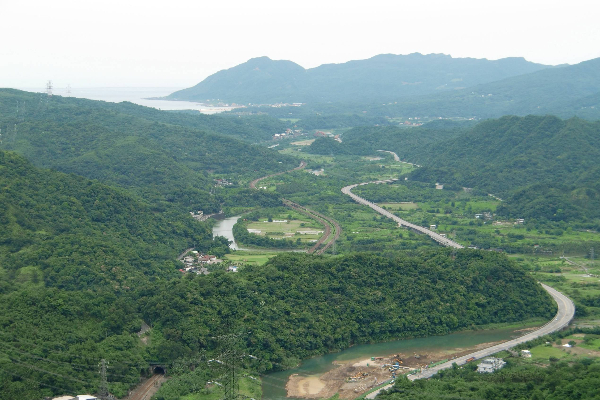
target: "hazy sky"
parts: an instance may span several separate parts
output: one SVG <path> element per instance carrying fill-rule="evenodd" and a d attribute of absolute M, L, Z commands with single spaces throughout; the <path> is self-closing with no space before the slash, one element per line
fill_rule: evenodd
<path fill-rule="evenodd" d="M 50 78 L 57 87 L 147 86 L 184 87 L 192 86 L 211 74 L 259 56 L 291 60 L 307 68 L 326 63 L 337 63 L 366 58 L 382 53 L 407 54 L 414 52 L 449 54 L 453 56 L 495 59 L 512 56 L 524 57 L 528 60 L 547 64 L 576 63 L 600 56 L 600 1 L 596 0 L 410 0 L 383 1 L 377 0 L 295 0 L 230 0 L 226 1 L 184 0 L 155 1 L 151 0 L 0 0 L 0 87 L 43 87 Z"/>

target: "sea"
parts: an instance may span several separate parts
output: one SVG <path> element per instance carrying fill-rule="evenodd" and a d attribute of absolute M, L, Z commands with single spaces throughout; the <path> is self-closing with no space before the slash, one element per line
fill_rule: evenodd
<path fill-rule="evenodd" d="M 63 87 L 54 87 L 52 90 L 53 94 L 65 97 L 72 97 L 111 102 L 117 103 L 125 101 L 148 107 L 164 110 L 195 110 L 205 114 L 213 114 L 231 110 L 233 107 L 213 107 L 199 102 L 181 101 L 174 101 L 158 99 L 151 99 L 153 98 L 166 96 L 176 91 L 183 89 L 179 87 L 113 87 L 81 88 L 73 87 L 69 88 Z M 18 89 L 33 92 L 45 92 L 45 89 L 35 88 L 20 88 Z"/>

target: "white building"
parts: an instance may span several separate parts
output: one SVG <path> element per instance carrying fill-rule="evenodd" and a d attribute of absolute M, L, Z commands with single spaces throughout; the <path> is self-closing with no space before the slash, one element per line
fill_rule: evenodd
<path fill-rule="evenodd" d="M 482 373 L 491 373 L 502 368 L 506 363 L 506 362 L 499 358 L 490 357 L 485 359 L 479 364 L 478 363 L 477 372 Z"/>
<path fill-rule="evenodd" d="M 532 356 L 531 352 L 528 350 L 521 350 L 521 357 L 526 358 L 531 358 Z"/>

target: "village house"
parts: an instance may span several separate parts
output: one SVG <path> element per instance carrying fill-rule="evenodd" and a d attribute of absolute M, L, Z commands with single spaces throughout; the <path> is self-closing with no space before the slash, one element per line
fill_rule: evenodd
<path fill-rule="evenodd" d="M 505 361 L 500 358 L 489 357 L 485 359 L 478 365 L 477 370 L 478 373 L 491 373 L 502 368 L 506 363 Z"/>

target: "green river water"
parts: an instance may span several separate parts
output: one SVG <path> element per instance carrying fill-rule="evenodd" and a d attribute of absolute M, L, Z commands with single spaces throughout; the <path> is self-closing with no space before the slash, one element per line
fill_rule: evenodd
<path fill-rule="evenodd" d="M 399 353 L 407 355 L 427 353 L 433 351 L 439 351 L 471 347 L 482 343 L 507 340 L 522 335 L 514 329 L 502 329 L 471 331 L 467 331 L 441 336 L 437 336 L 355 346 L 343 351 L 309 359 L 302 362 L 297 368 L 269 374 L 263 377 L 263 400 L 287 400 L 285 387 L 288 377 L 293 374 L 298 374 L 304 376 L 320 375 L 336 367 L 333 362 L 346 362 L 363 359 L 375 356 L 387 356 Z"/>

